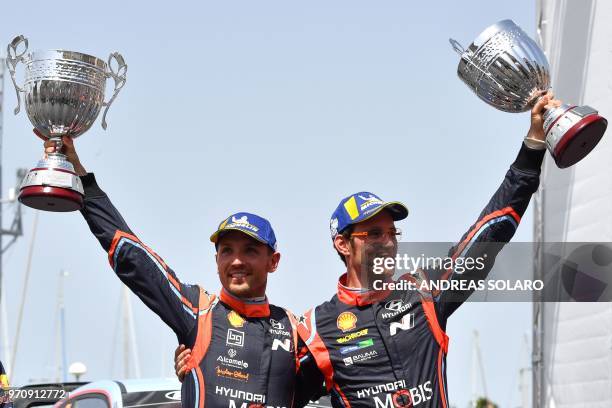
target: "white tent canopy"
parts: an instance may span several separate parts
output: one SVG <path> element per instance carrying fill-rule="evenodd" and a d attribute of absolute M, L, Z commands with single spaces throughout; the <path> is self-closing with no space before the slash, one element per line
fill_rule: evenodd
<path fill-rule="evenodd" d="M 612 407 L 612 303 L 539 303 L 534 304 L 534 407 L 587 407 L 594 408 Z M 557 97 L 573 104 L 586 104 L 599 110 L 601 115 L 612 121 L 612 2 L 604 0 L 536 0 L 539 39 L 550 61 L 554 90 Z M 534 238 L 541 242 L 612 242 L 612 138 L 609 131 L 593 152 L 576 166 L 563 170 L 558 169 L 550 158 L 545 163 L 540 191 L 537 195 Z M 536 258 L 536 274 L 542 273 L 540 260 Z"/>

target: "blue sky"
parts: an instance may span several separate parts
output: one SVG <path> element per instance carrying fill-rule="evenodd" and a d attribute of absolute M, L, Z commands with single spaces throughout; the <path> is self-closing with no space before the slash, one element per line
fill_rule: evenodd
<path fill-rule="evenodd" d="M 274 224 L 282 257 L 279 270 L 269 279 L 270 301 L 299 312 L 331 297 L 343 266 L 330 245 L 328 218 L 342 196 L 368 189 L 389 200 L 403 200 L 411 210 L 409 218 L 399 224 L 407 241 L 453 241 L 459 238 L 494 192 L 517 152 L 529 124 L 528 114 L 506 114 L 484 104 L 455 76 L 458 58 L 447 42 L 450 35 L 466 45 L 486 26 L 509 17 L 533 35 L 535 23 L 533 2 L 448 1 L 408 2 L 323 1 L 195 2 L 72 2 L 5 3 L 0 38 L 6 44 L 17 34 L 29 36 L 31 49 L 65 48 L 104 57 L 119 50 L 129 64 L 127 84 L 109 111 L 107 132 L 98 122 L 76 142 L 84 167 L 93 172 L 136 233 L 171 265 L 183 281 L 201 284 L 213 292 L 219 289 L 209 236 L 219 221 L 229 213 L 242 210 L 262 214 Z M 65 293 L 68 361 L 83 361 L 89 369 L 85 379 L 122 378 L 121 344 L 115 330 L 121 285 L 108 266 L 105 255 L 78 213 L 66 214 L 40 213 L 27 302 L 13 383 L 53 376 L 55 309 L 59 270 L 69 270 Z M 471 346 L 472 330 L 479 330 L 489 395 L 503 406 L 518 404 L 516 386 L 523 335 L 530 330 L 531 304 L 465 304 L 450 320 L 448 330 L 451 340 L 448 368 L 450 401 L 462 408 L 470 398 Z M 15 98 L 10 81 L 6 77 L 2 163 L 4 192 L 13 185 L 16 167 L 32 167 L 43 152 L 25 114 L 12 116 Z M 142 376 L 151 377 L 169 373 L 176 339 L 161 321 L 132 297 Z M 34 211 L 24 212 L 25 234 L 3 260 L 10 341 L 14 335 Z M 528 242 L 532 235 L 531 207 L 514 239 Z M 5 227 L 11 211 L 5 206 Z M 110 362 L 114 343 L 115 363 Z"/>

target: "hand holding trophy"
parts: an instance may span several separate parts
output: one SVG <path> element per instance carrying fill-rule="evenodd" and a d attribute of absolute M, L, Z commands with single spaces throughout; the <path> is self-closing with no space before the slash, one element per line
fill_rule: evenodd
<path fill-rule="evenodd" d="M 96 119 L 102 107 L 105 107 L 102 119 L 102 128 L 107 129 L 106 116 L 109 108 L 126 81 L 127 66 L 121 54 L 115 52 L 109 56 L 108 63 L 98 58 L 82 53 L 63 50 L 35 51 L 27 54 L 28 40 L 23 36 L 17 36 L 8 46 L 6 63 L 16 90 L 18 103 L 14 113 L 19 113 L 21 106 L 20 92 L 24 94 L 26 112 L 37 133 L 55 142 L 57 148 L 56 152 L 47 154 L 26 176 L 20 186 L 19 201 L 30 207 L 41 210 L 60 212 L 80 210 L 83 205 L 83 187 L 71 164 L 61 152 L 63 135 L 75 138 L 87 131 Z M 104 101 L 106 78 L 114 78 L 114 93 L 108 102 Z M 18 62 L 25 65 L 25 81 L 22 87 L 18 85 L 15 77 Z M 23 51 L 17 51 L 23 45 Z"/>
<path fill-rule="evenodd" d="M 522 112 L 530 110 L 536 103 L 550 88 L 550 71 L 547 58 L 535 42 L 518 26 L 511 20 L 503 20 L 485 29 L 466 50 L 455 40 L 450 40 L 452 46 L 461 58 L 457 70 L 459 78 L 484 101 L 497 109 L 508 112 Z M 544 130 L 546 137 L 546 144 L 558 167 L 565 168 L 573 165 L 590 153 L 603 136 L 607 127 L 607 120 L 591 107 L 564 104 L 546 110 L 544 117 Z"/>

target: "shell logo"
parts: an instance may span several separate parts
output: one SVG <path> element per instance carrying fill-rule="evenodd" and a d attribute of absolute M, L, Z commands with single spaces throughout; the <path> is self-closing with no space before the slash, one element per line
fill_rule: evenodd
<path fill-rule="evenodd" d="M 246 320 L 237 313 L 236 312 L 232 310 L 227 316 L 229 322 L 232 326 L 236 328 L 240 328 L 244 326 Z"/>
<path fill-rule="evenodd" d="M 355 314 L 351 312 L 343 312 L 338 316 L 337 321 L 337 327 L 344 332 L 355 329 L 357 321 L 357 318 Z"/>

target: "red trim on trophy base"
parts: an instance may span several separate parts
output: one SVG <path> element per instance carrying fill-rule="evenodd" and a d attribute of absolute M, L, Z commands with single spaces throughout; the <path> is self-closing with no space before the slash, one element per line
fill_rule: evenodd
<path fill-rule="evenodd" d="M 563 135 L 554 148 L 553 156 L 558 167 L 563 168 L 569 167 L 581 160 L 591 152 L 599 142 L 605 133 L 607 126 L 607 120 L 603 117 L 597 114 L 593 114 L 584 117 L 574 125 Z"/>
<path fill-rule="evenodd" d="M 29 186 L 22 189 L 19 196 L 19 201 L 29 207 L 40 210 L 56 212 L 66 212 L 79 210 L 83 208 L 83 196 L 79 193 L 65 188 L 46 186 Z"/>
<path fill-rule="evenodd" d="M 577 107 L 577 105 L 573 105 L 571 106 L 570 106 L 564 111 L 556 117 L 554 121 L 545 129 L 545 134 L 548 134 L 555 124 L 568 112 L 573 109 Z"/>

